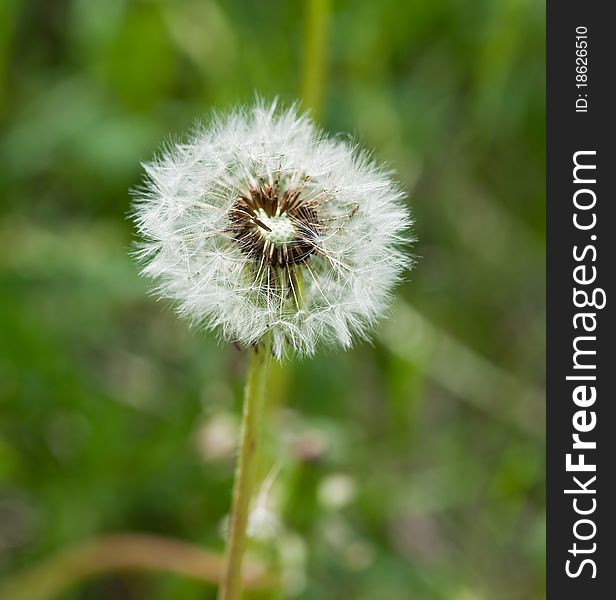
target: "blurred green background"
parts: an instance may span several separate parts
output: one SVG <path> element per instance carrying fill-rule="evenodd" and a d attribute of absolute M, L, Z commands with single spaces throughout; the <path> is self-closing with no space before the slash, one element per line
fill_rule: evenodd
<path fill-rule="evenodd" d="M 334 0 L 326 39 L 316 45 L 327 64 L 320 121 L 328 130 L 350 132 L 399 172 L 416 219 L 418 265 L 401 289 L 390 319 L 380 327 L 373 344 L 361 344 L 348 353 L 325 352 L 273 374 L 268 438 L 269 453 L 277 457 L 268 504 L 279 523 L 274 535 L 252 550 L 259 558 L 278 553 L 288 596 L 301 599 L 538 600 L 544 597 L 544 172 L 544 5 L 532 0 Z M 0 579 L 13 577 L 78 542 L 111 532 L 146 532 L 177 538 L 221 552 L 220 526 L 229 506 L 245 356 L 178 321 L 169 305 L 153 300 L 128 253 L 133 239 L 127 190 L 141 179 L 139 161 L 148 160 L 169 134 L 181 134 L 201 115 L 261 96 L 289 102 L 301 97 L 306 68 L 306 3 L 188 0 L 2 0 L 0 10 Z M 214 599 L 213 585 L 166 573 L 111 574 L 74 586 L 60 597 L 69 600 Z"/>

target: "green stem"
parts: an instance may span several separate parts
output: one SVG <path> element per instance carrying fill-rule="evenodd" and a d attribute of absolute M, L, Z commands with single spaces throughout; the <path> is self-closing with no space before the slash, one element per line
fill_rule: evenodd
<path fill-rule="evenodd" d="M 312 111 L 313 119 L 318 120 L 321 107 L 325 79 L 327 48 L 327 37 L 330 8 L 330 0 L 307 0 L 307 11 L 304 56 L 303 85 L 302 94 L 305 106 Z"/>
<path fill-rule="evenodd" d="M 261 424 L 264 408 L 265 386 L 267 375 L 271 361 L 271 355 L 268 347 L 263 344 L 252 350 L 244 394 L 243 412 L 240 447 L 235 476 L 232 506 L 227 543 L 225 572 L 218 596 L 218 600 L 237 600 L 241 597 L 242 585 L 241 573 L 242 561 L 246 545 L 246 530 L 256 477 L 258 452 Z"/>

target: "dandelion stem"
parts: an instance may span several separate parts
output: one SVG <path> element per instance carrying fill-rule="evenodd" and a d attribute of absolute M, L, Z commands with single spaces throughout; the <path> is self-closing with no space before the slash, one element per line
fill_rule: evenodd
<path fill-rule="evenodd" d="M 318 120 L 321 107 L 325 78 L 327 51 L 327 37 L 330 8 L 330 0 L 307 0 L 306 30 L 305 35 L 303 81 L 302 94 L 306 108 L 311 109 L 314 120 Z"/>
<path fill-rule="evenodd" d="M 246 529 L 256 476 L 259 442 L 265 395 L 265 384 L 271 360 L 270 350 L 264 343 L 252 350 L 244 394 L 243 413 L 239 453 L 235 476 L 232 506 L 227 543 L 225 572 L 218 596 L 218 600 L 238 600 L 241 596 L 242 581 L 241 576 L 242 561 L 246 545 Z"/>

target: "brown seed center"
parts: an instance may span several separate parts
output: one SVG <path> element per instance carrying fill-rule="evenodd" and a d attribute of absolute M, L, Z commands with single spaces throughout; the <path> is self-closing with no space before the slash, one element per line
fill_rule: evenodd
<path fill-rule="evenodd" d="M 316 212 L 313 208 L 303 205 L 301 197 L 303 187 L 288 188 L 283 193 L 280 188 L 280 181 L 278 177 L 272 184 L 262 183 L 237 199 L 230 210 L 231 232 L 245 254 L 261 262 L 265 261 L 271 267 L 287 268 L 304 262 L 315 252 L 318 235 L 319 223 Z"/>

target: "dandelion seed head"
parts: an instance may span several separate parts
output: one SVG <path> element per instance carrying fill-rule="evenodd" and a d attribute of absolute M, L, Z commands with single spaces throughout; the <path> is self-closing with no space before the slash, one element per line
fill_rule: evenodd
<path fill-rule="evenodd" d="M 224 338 L 246 346 L 257 344 L 268 336 L 274 356 L 280 358 L 289 353 L 313 354 L 319 342 L 348 347 L 356 337 L 366 338 L 389 304 L 392 289 L 412 262 L 408 255 L 411 219 L 403 202 L 404 194 L 393 178 L 365 152 L 343 139 L 327 136 L 295 108 L 283 109 L 259 101 L 255 106 L 214 117 L 209 124 L 197 127 L 187 141 L 169 144 L 158 157 L 144 165 L 146 176 L 143 186 L 134 193 L 134 217 L 142 242 L 136 251 L 143 265 L 142 273 L 157 281 L 156 294 L 175 301 L 178 312 L 193 322 L 218 332 Z"/>

